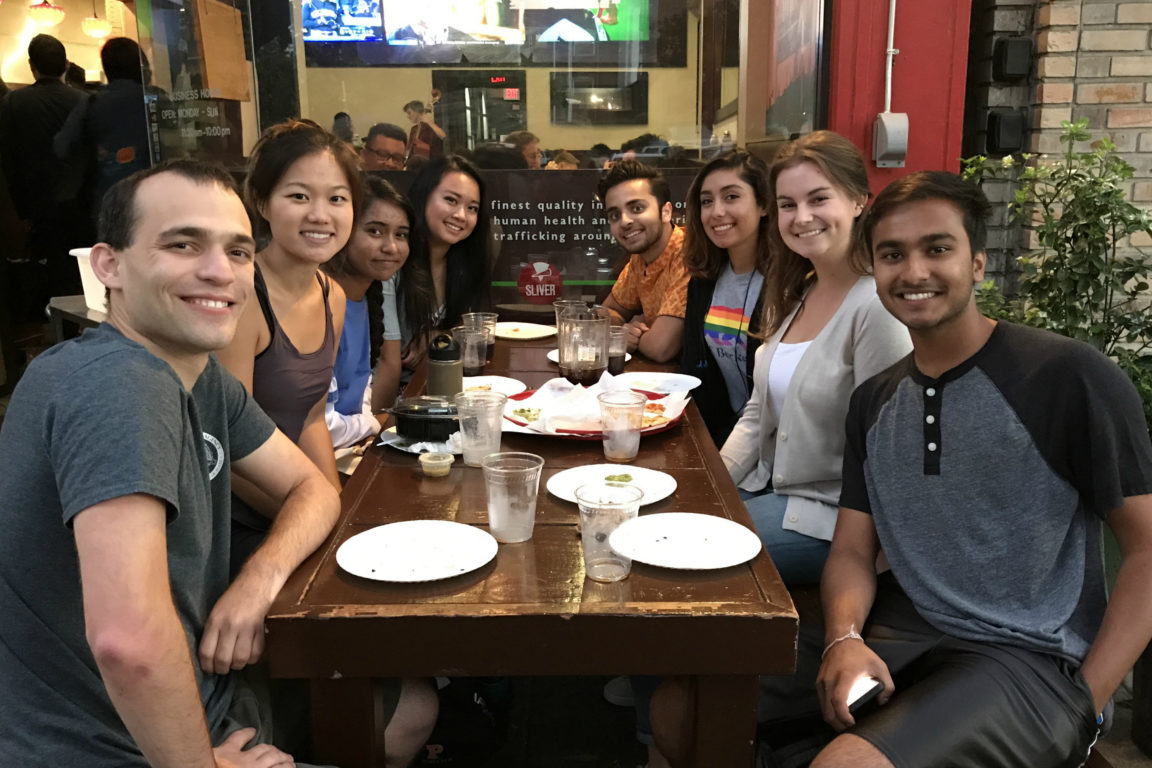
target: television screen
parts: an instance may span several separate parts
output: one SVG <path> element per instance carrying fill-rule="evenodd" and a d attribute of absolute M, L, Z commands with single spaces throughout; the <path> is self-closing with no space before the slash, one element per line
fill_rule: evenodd
<path fill-rule="evenodd" d="M 684 66 L 686 62 L 687 28 L 686 0 L 416 0 L 303 0 L 305 53 L 309 67 L 493 65 L 565 67 L 572 66 Z"/>
<path fill-rule="evenodd" d="M 303 38 L 305 42 L 342 42 L 376 41 L 384 39 L 380 0 L 302 0 L 302 18 Z"/>

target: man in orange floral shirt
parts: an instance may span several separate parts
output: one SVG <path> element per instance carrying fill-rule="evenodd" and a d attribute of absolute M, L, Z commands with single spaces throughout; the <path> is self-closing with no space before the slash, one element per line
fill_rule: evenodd
<path fill-rule="evenodd" d="M 686 291 L 689 278 L 682 256 L 684 233 L 672 224 L 672 207 L 667 183 L 659 171 L 634 160 L 625 160 L 615 164 L 599 184 L 598 193 L 613 237 L 631 256 L 604 304 L 613 314 L 614 321 L 624 323 L 629 333 L 628 351 L 638 351 L 654 362 L 666 362 L 678 356 L 681 347 L 686 300 Z"/>

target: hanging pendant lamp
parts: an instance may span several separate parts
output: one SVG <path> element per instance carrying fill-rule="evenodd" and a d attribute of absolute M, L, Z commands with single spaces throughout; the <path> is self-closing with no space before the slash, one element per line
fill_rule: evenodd
<path fill-rule="evenodd" d="M 38 26 L 45 27 L 53 27 L 57 25 L 64 19 L 65 13 L 61 7 L 54 4 L 48 0 L 41 0 L 41 2 L 30 5 L 28 12 L 30 17 Z"/>

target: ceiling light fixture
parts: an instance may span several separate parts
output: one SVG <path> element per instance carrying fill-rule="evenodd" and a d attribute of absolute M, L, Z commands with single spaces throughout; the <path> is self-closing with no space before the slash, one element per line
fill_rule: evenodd
<path fill-rule="evenodd" d="M 30 5 L 28 12 L 30 17 L 38 26 L 45 27 L 53 27 L 57 25 L 64 19 L 65 13 L 61 7 L 54 4 L 48 0 L 42 0 L 41 2 Z"/>
<path fill-rule="evenodd" d="M 95 39 L 100 40 L 108 37 L 111 33 L 111 23 L 106 19 L 99 18 L 96 7 L 96 0 L 93 0 L 93 16 L 82 19 L 82 30 L 84 34 Z"/>

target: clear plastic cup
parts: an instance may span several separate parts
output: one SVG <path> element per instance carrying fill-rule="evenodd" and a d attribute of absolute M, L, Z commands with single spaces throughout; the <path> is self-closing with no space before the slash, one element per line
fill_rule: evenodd
<path fill-rule="evenodd" d="M 602 392 L 597 398 L 600 404 L 604 454 L 609 462 L 626 463 L 635 459 L 639 449 L 644 410 L 647 399 L 644 395 L 633 391 Z"/>
<path fill-rule="evenodd" d="M 463 375 L 468 376 L 480 376 L 483 372 L 486 360 L 486 352 L 489 335 L 486 329 L 482 328 L 470 329 L 466 328 L 459 333 L 458 342 L 461 347 L 461 355 Z"/>
<path fill-rule="evenodd" d="M 500 450 L 502 420 L 507 397 L 501 393 L 489 391 L 471 391 L 459 393 L 454 397 L 459 421 L 464 463 L 470 466 L 481 466 L 484 457 Z"/>
<path fill-rule="evenodd" d="M 581 539 L 586 576 L 594 581 L 615 582 L 628 578 L 631 566 L 631 559 L 616 552 L 610 547 L 609 536 L 621 525 L 637 516 L 643 495 L 641 489 L 631 485 L 599 481 L 578 487 L 575 492 L 580 513 Z"/>
<path fill-rule="evenodd" d="M 498 317 L 498 313 L 480 312 L 462 314 L 461 322 L 464 327 L 470 329 L 484 329 L 487 334 L 487 344 L 485 354 L 485 361 L 490 363 L 493 359 L 496 339 L 495 332 Z"/>
<path fill-rule="evenodd" d="M 515 543 L 530 540 L 534 527 L 539 481 L 544 459 L 536 454 L 509 452 L 490 454 L 484 457 L 482 464 L 487 494 L 489 529 L 494 538 L 503 543 Z"/>

